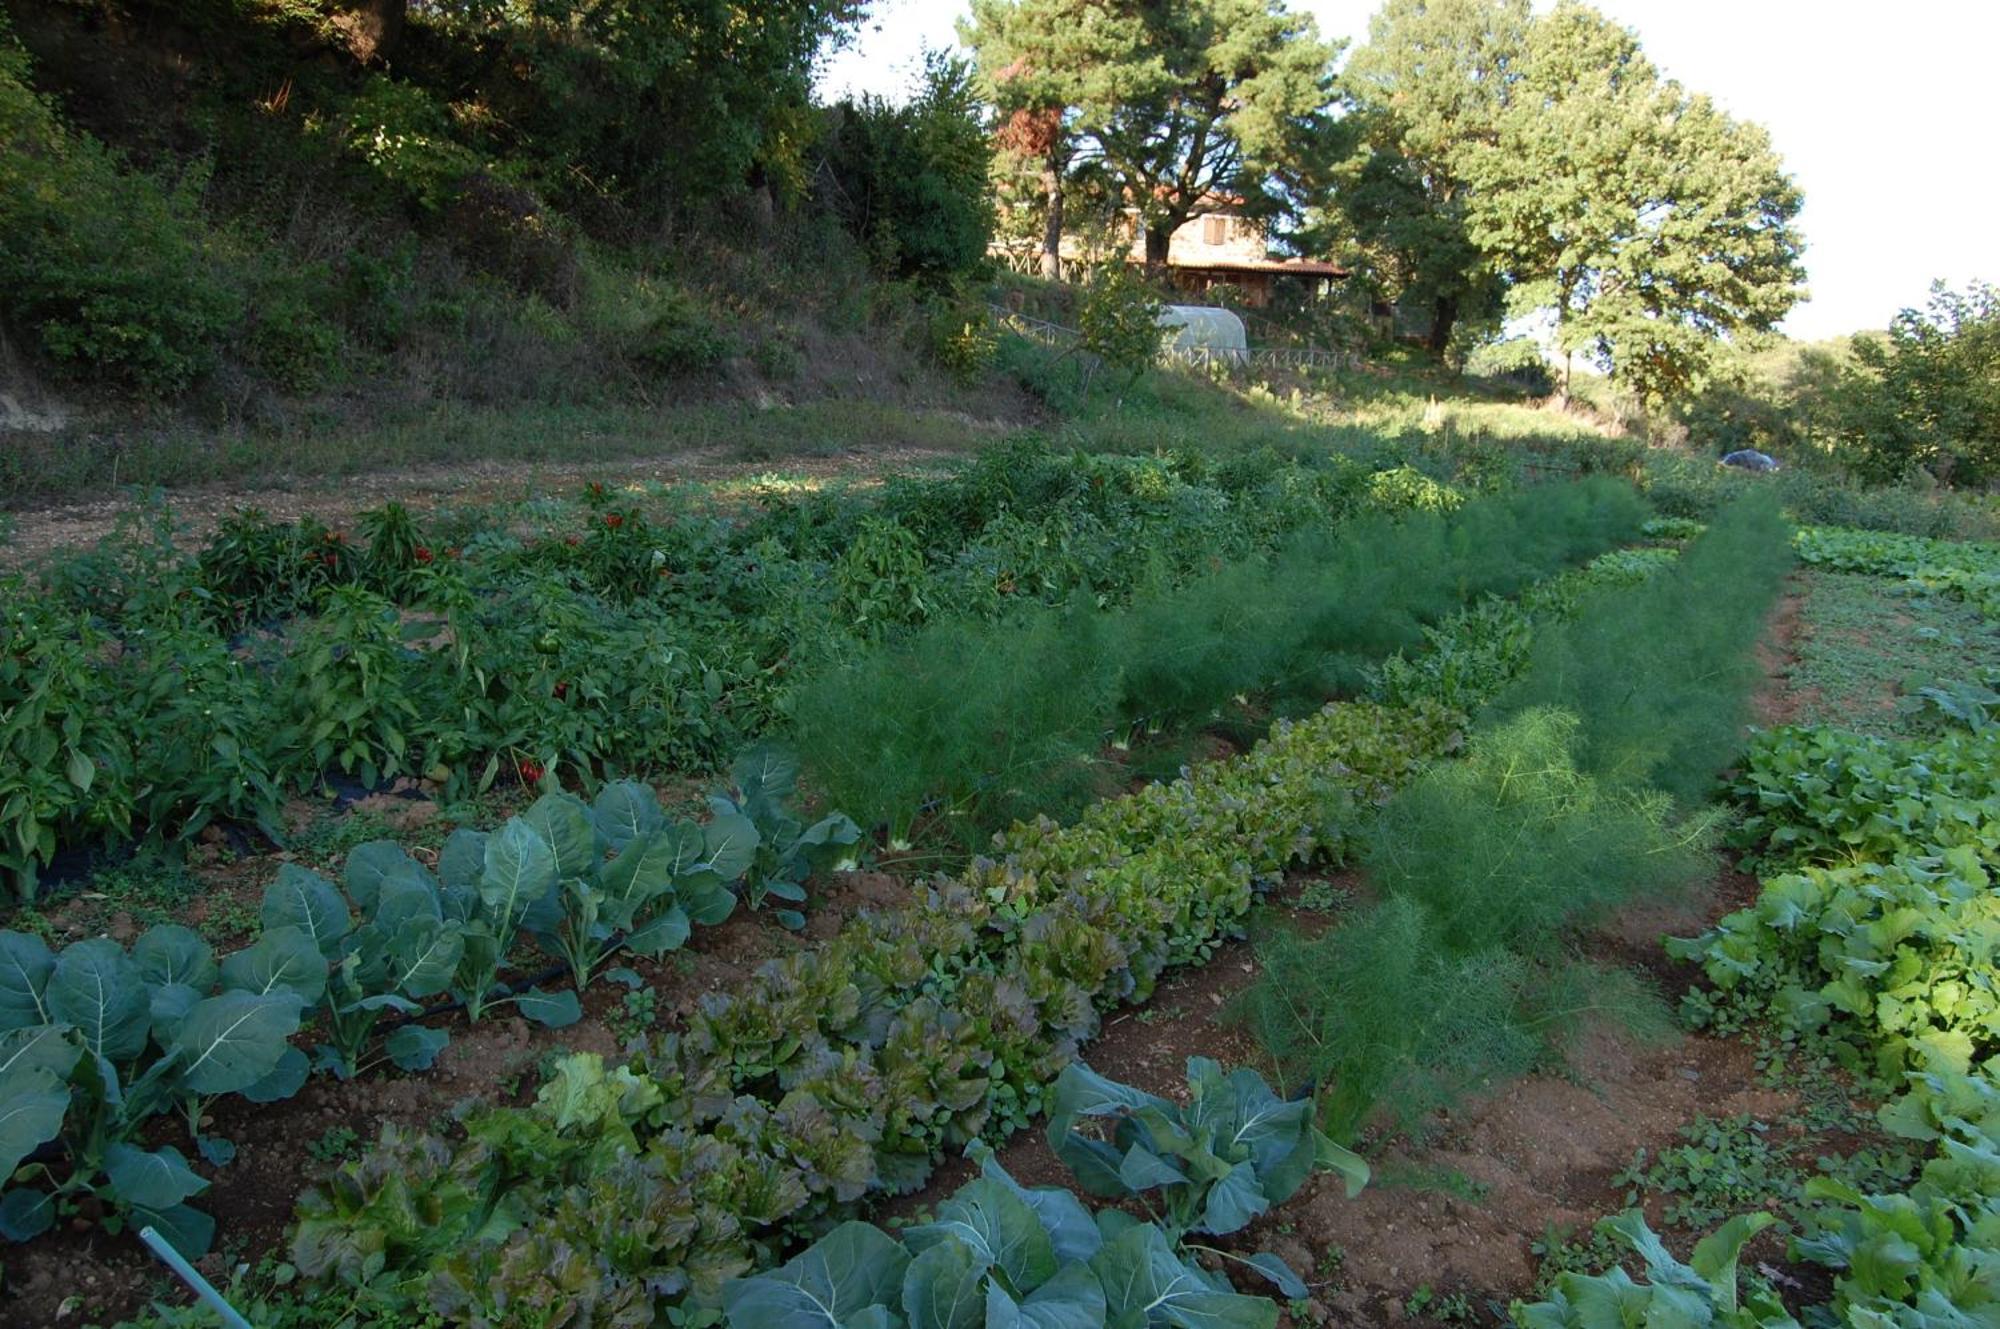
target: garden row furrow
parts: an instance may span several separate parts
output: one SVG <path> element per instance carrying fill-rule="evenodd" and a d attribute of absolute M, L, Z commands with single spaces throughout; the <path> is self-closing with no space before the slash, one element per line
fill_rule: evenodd
<path fill-rule="evenodd" d="M 1256 883 L 1312 855 L 1342 856 L 1384 797 L 1457 735 L 1460 719 L 1436 701 L 1341 704 L 1277 731 L 1247 755 L 1094 807 L 1073 827 L 1020 826 L 1002 841 L 1003 856 L 934 886 L 910 909 L 862 918 L 822 948 L 773 962 L 737 993 L 710 998 L 682 1031 L 621 1068 L 587 1056 L 562 1062 L 534 1108 L 476 1113 L 459 1144 L 399 1134 L 304 1197 L 293 1256 L 302 1271 L 344 1282 L 380 1315 L 424 1301 L 456 1321 L 492 1321 L 508 1308 L 562 1295 L 603 1315 L 690 1295 L 711 1300 L 730 1276 L 769 1261 L 857 1201 L 919 1187 L 941 1152 L 1024 1126 L 1046 1107 L 1047 1088 L 1112 1008 L 1145 998 L 1167 967 L 1202 961 L 1252 905 Z M 1520 625 L 1477 609 L 1462 614 L 1459 666 L 1438 676 L 1451 688 L 1473 686 L 1464 662 L 1480 657 L 1489 689 L 1519 664 Z M 1547 613 L 1573 609 L 1585 585 L 1644 577 L 1660 560 L 1616 556 L 1533 597 Z"/>

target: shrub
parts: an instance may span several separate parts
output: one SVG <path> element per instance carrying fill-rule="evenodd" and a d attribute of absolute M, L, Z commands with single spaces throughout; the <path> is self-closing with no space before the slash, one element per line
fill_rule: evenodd
<path fill-rule="evenodd" d="M 166 396 L 181 391 L 210 366 L 243 312 L 240 297 L 217 272 L 195 204 L 201 180 L 192 174 L 177 186 L 125 166 L 96 141 L 63 125 L 49 103 L 28 88 L 27 58 L 0 20 L 0 176 L 8 181 L 0 196 L 0 284 L 8 293 L 2 317 L 54 359 L 115 379 L 148 394 Z"/>
<path fill-rule="evenodd" d="M 1158 357 L 1162 342 L 1159 318 L 1163 305 L 1151 288 L 1124 262 L 1113 262 L 1100 269 L 1088 288 L 1078 312 L 1079 350 L 1097 359 L 1129 388 Z"/>
<path fill-rule="evenodd" d="M 877 268 L 894 276 L 946 282 L 982 266 L 994 221 L 988 174 L 993 151 L 982 121 L 969 61 L 929 52 L 915 97 L 899 106 L 871 96 L 859 102 L 845 101 L 825 112 L 823 139 L 826 202 L 869 251 Z"/>

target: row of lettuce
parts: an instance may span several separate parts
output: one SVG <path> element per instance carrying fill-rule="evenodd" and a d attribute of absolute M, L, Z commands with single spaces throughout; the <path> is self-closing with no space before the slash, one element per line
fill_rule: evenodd
<path fill-rule="evenodd" d="M 160 1116 L 180 1117 L 192 1148 L 213 1166 L 227 1163 L 234 1146 L 199 1127 L 216 1097 L 233 1094 L 261 1104 L 292 1096 L 314 1070 L 347 1078 L 386 1061 L 405 1071 L 428 1070 L 449 1038 L 445 1022 L 459 1012 L 472 1021 L 501 1004 L 542 1025 L 561 1026 L 579 1018 L 578 995 L 619 951 L 652 957 L 685 944 L 694 925 L 719 923 L 738 904 L 775 903 L 780 922 L 799 926 L 808 873 L 854 851 L 860 828 L 838 813 L 808 824 L 797 805 L 798 763 L 783 751 L 764 744 L 741 756 L 702 824 L 668 819 L 650 788 L 629 780 L 603 785 L 592 804 L 555 789 L 491 834 L 461 828 L 446 841 L 433 870 L 390 841 L 361 845 L 347 856 L 340 884 L 288 863 L 265 891 L 259 935 L 220 961 L 191 929 L 163 924 L 125 948 L 105 938 L 76 943 L 56 954 L 30 934 L 0 930 L 0 1083 L 21 1106 L 0 1133 L 0 1173 L 18 1173 L 0 1198 L 0 1235 L 24 1240 L 86 1210 L 166 1230 L 188 1251 L 207 1247 L 214 1224 L 189 1202 L 210 1184 L 174 1144 L 142 1147 Z M 1417 522 L 1432 540 L 1448 532 L 1492 540 L 1491 562 L 1513 577 L 1526 562 L 1558 565 L 1631 521 L 1630 493 L 1554 490 L 1540 520 L 1528 520 L 1517 503 L 1475 510 L 1461 526 Z M 1520 606 L 1476 606 L 1432 633 L 1439 648 L 1454 634 L 1471 644 L 1502 611 L 1519 619 L 1494 645 L 1517 641 L 1529 614 L 1568 611 L 1587 584 L 1644 575 L 1649 559 L 1624 553 L 1536 586 Z M 1235 830 L 1278 846 L 1258 851 L 1259 871 L 1310 851 L 1318 784 L 1287 767 L 1260 801 L 1235 813 Z M 1107 824 L 1101 810 L 1059 835 L 1016 831 L 1046 845 L 1029 854 L 1111 862 L 1153 827 Z M 1247 893 L 1177 931 L 1205 948 L 1247 903 Z M 1241 850 L 1213 837 L 1185 851 L 1212 876 L 1236 871 Z M 543 991 L 517 977 L 532 966 L 529 947 L 552 960 L 574 990 Z M 1383 667 L 1384 691 L 1412 691 L 1423 655 Z M 1018 1076 L 995 1094 L 1026 1093 L 1015 1120 L 1033 1113 L 1036 1078 Z M 1460 575 L 1458 565 L 1408 578 L 1421 586 Z"/>
<path fill-rule="evenodd" d="M 877 490 L 763 491 L 741 511 L 702 491 L 647 495 L 592 486 L 582 498 L 414 514 L 394 504 L 362 515 L 351 532 L 239 513 L 197 548 L 182 548 L 164 508 L 144 509 L 98 547 L 0 581 L 0 884 L 31 900 L 39 875 L 66 849 L 135 838 L 187 839 L 216 821 L 257 828 L 279 841 L 284 795 L 338 778 L 371 787 L 402 776 L 430 779 L 448 801 L 549 774 L 571 786 L 660 772 L 717 770 L 732 753 L 779 730 L 797 686 L 876 644 L 939 621 L 983 622 L 1016 616 L 1023 604 L 1109 608 L 1155 597 L 1217 568 L 1258 564 L 1301 536 L 1364 513 L 1448 513 L 1468 497 L 1409 468 L 1378 470 L 1342 459 L 1068 456 L 1028 444 L 995 451 L 954 476 L 898 479 Z"/>
<path fill-rule="evenodd" d="M 1865 1326 L 1991 1325 L 2000 1317 L 2000 892 L 1991 874 L 2000 854 L 2000 731 L 1965 729 L 1917 739 L 1865 736 L 1831 728 L 1783 727 L 1754 737 L 1731 791 L 1743 814 L 1735 835 L 1761 882 L 1757 900 L 1697 937 L 1669 943 L 1672 954 L 1701 964 L 1712 989 L 1690 1004 L 1699 1017 L 1727 1030 L 1768 1023 L 1789 1040 L 1829 1052 L 1885 1094 L 1876 1119 L 1886 1133 L 1932 1151 L 1913 1182 L 1870 1193 L 1833 1176 L 1808 1180 L 1790 1247 L 1792 1258 L 1825 1268 L 1831 1297 L 1811 1311 L 1817 1322 Z M 1778 1329 L 1798 1323 L 1762 1279 L 1739 1289 L 1737 1263 L 1745 1241 L 1778 1219 L 1760 1212 L 1735 1219 L 1701 1242 L 1683 1265 L 1634 1217 L 1615 1224 L 1646 1264 L 1648 1277 L 1564 1275 L 1550 1301 L 1516 1309 L 1530 1329 L 1603 1324 L 1608 1309 L 1630 1324 L 1658 1311 L 1694 1317 L 1686 1322 Z M 1896 578 L 1919 592 L 1964 596 L 1989 609 L 2000 550 L 1875 533 L 1812 529 L 1799 534 L 1800 556 L 1813 565 Z"/>
<path fill-rule="evenodd" d="M 878 1305 L 898 1268 L 909 1278 L 926 1252 L 897 1253 L 837 1222 L 866 1200 L 920 1188 L 940 1157 L 1050 1115 L 1052 1137 L 1069 1121 L 1064 1072 L 1110 1011 L 1146 998 L 1170 966 L 1199 962 L 1239 926 L 1262 882 L 1304 858 L 1347 855 L 1391 792 L 1456 743 L 1464 718 L 1432 700 L 1404 706 L 1342 702 L 1277 730 L 1246 755 L 1093 807 L 1074 826 L 1022 825 L 960 878 L 937 881 L 905 910 L 859 917 L 823 946 L 773 961 L 736 992 L 709 998 L 684 1027 L 615 1067 L 588 1056 L 562 1061 L 531 1108 L 475 1110 L 451 1140 L 387 1131 L 378 1147 L 302 1196 L 291 1261 L 304 1275 L 353 1300 L 357 1316 L 392 1321 L 428 1310 L 456 1323 L 500 1323 L 558 1303 L 588 1316 L 684 1314 L 721 1302 L 741 1324 L 801 1322 L 749 1319 L 750 1307 L 790 1306 L 835 1263 L 878 1270 L 849 1309 Z M 1087 1186 L 1109 1195 L 1226 1178 L 1245 1160 L 1159 1167 L 1181 1137 L 1157 1125 L 1066 1156 Z M 1584 586 L 1645 578 L 1661 560 L 1616 557 L 1540 598 L 1556 612 L 1598 603 Z M 1147 1276 L 1195 1297 L 1228 1295 L 1211 1274 L 1172 1268 L 1155 1250 Z M 1145 1297 L 1121 1322 L 1180 1323 L 1176 1296 Z M 1247 1171 L 1224 1194 L 1260 1210 L 1274 1200 Z M 1118 1268 L 1131 1268 L 1150 1237 L 1123 1237 Z M 956 1266 L 952 1286 L 966 1289 L 991 1270 Z M 1512 631 L 1494 634 L 1486 658 L 1504 660 Z M 1146 1108 L 1143 1098 L 1110 1095 L 1126 1111 Z M 1313 1157 L 1346 1161 L 1315 1141 Z M 1189 1201 L 1166 1211 L 1209 1212 Z"/>

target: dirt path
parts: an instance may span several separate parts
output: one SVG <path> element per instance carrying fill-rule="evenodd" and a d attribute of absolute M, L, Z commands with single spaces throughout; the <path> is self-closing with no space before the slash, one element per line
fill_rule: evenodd
<path fill-rule="evenodd" d="M 743 461 L 735 448 L 719 447 L 649 457 L 566 464 L 488 461 L 433 465 L 253 487 L 201 486 L 169 491 L 166 500 L 175 517 L 195 540 L 206 536 L 221 519 L 240 508 L 256 508 L 273 518 L 289 520 L 309 515 L 338 527 L 358 513 L 395 499 L 419 511 L 441 505 L 509 501 L 552 492 L 574 492 L 590 481 L 619 484 L 710 484 L 774 473 L 823 481 L 865 479 L 938 465 L 960 454 L 939 450 L 905 448 L 755 461 Z M 86 546 L 111 533 L 121 514 L 132 510 L 128 497 L 122 495 L 25 509 L 11 514 L 13 538 L 0 546 L 0 568 L 28 563 L 56 549 Z"/>

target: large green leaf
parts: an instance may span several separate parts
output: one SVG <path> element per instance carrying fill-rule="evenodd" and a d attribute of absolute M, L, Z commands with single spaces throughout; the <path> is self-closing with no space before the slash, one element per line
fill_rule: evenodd
<path fill-rule="evenodd" d="M 217 983 L 218 969 L 209 943 L 193 930 L 177 924 L 163 924 L 148 929 L 133 945 L 132 957 L 146 983 L 155 987 L 173 984 L 184 985 L 199 992 L 206 992 Z"/>
<path fill-rule="evenodd" d="M 726 883 L 740 878 L 754 861 L 760 837 L 757 827 L 748 817 L 737 814 L 714 817 L 703 829 L 703 856 L 701 865 Z"/>
<path fill-rule="evenodd" d="M 36 1026 L 51 1022 L 44 993 L 55 964 L 55 957 L 39 937 L 12 930 L 0 930 L 0 1030 Z"/>
<path fill-rule="evenodd" d="M 428 880 L 407 875 L 387 877 L 380 884 L 374 911 L 370 917 L 370 924 L 391 938 L 397 935 L 406 927 L 426 921 L 435 922 L 445 917 L 438 889 Z"/>
<path fill-rule="evenodd" d="M 287 925 L 266 930 L 253 945 L 224 958 L 220 966 L 222 985 L 226 990 L 262 995 L 285 992 L 294 993 L 307 1007 L 316 1004 L 324 996 L 329 976 L 326 958 L 312 938 L 300 928 Z"/>
<path fill-rule="evenodd" d="M 4 1181 L 35 1148 L 58 1135 L 71 1098 L 70 1089 L 46 1066 L 36 1064 L 0 1074 L 0 1181 Z"/>
<path fill-rule="evenodd" d="M 0 1195 L 0 1239 L 18 1243 L 29 1241 L 47 1231 L 53 1224 L 56 1214 L 54 1196 L 40 1190 L 27 1187 L 17 1187 Z"/>
<path fill-rule="evenodd" d="M 145 982 L 136 964 L 118 944 L 102 937 L 71 944 L 58 956 L 44 995 L 52 1019 L 75 1026 L 87 1049 L 115 1063 L 129 1061 L 145 1049 L 150 1029 L 150 1008 Z"/>
<path fill-rule="evenodd" d="M 485 844 L 484 867 L 477 891 L 481 900 L 497 921 L 511 923 L 525 914 L 532 905 L 551 894 L 558 880 L 556 855 L 546 840 L 522 819 L 510 817 L 500 831 L 489 836 Z"/>
<path fill-rule="evenodd" d="M 996 1280 L 987 1282 L 986 1329 L 1099 1329 L 1107 1323 L 1105 1293 L 1095 1273 L 1084 1262 L 1072 1261 L 1064 1264 L 1053 1277 L 1018 1303 Z"/>
<path fill-rule="evenodd" d="M 902 1238 L 912 1252 L 922 1254 L 938 1243 L 949 1240 L 963 1243 L 982 1265 L 990 1264 L 1004 1271 L 1013 1287 L 1022 1289 L 1036 1287 L 1053 1275 L 1058 1262 L 1050 1236 L 1027 1201 L 996 1179 L 981 1177 L 966 1184 L 938 1207 L 936 1222 L 908 1228 Z"/>
<path fill-rule="evenodd" d="M 957 1237 L 945 1237 L 916 1255 L 907 1268 L 901 1291 L 901 1304 L 907 1329 L 981 1329 L 986 1314 L 986 1285 L 987 1261 Z"/>
<path fill-rule="evenodd" d="M 595 799 L 592 811 L 595 827 L 613 853 L 621 852 L 635 840 L 652 835 L 665 826 L 665 817 L 656 794 L 650 787 L 636 781 L 622 780 L 606 784 Z"/>
<path fill-rule="evenodd" d="M 460 827 L 448 837 L 439 854 L 437 869 L 443 889 L 448 892 L 476 893 L 485 870 L 485 854 L 489 833 Z"/>
<path fill-rule="evenodd" d="M 264 892 L 259 918 L 266 932 L 287 927 L 296 928 L 310 939 L 323 956 L 330 958 L 338 951 L 340 940 L 351 930 L 352 920 L 345 901 L 332 883 L 318 874 L 291 862 L 281 866 L 277 877 Z"/>
<path fill-rule="evenodd" d="M 392 1032 L 384 1042 L 384 1051 L 399 1069 L 413 1072 L 429 1070 L 442 1050 L 449 1042 L 449 1031 L 414 1024 L 405 1024 Z"/>
<path fill-rule="evenodd" d="M 1187 1265 L 1174 1251 L 1162 1231 L 1150 1224 L 1137 1224 L 1107 1242 L 1090 1263 L 1106 1295 L 1108 1323 L 1128 1326 L 1161 1325 L 1184 1329 L 1274 1329 L 1278 1312 L 1273 1301 L 1218 1290 L 1197 1270 Z"/>
<path fill-rule="evenodd" d="M 1102 1236 L 1096 1222 L 1081 1201 L 1069 1189 L 1053 1186 L 1023 1187 L 1004 1169 L 990 1149 L 983 1144 L 976 1144 L 972 1152 L 981 1164 L 982 1175 L 1007 1187 L 1030 1207 L 1049 1236 L 1055 1256 L 1062 1262 L 1087 1261 L 1102 1245 Z"/>
<path fill-rule="evenodd" d="M 1237 1164 L 1219 1181 L 1208 1190 L 1198 1230 L 1219 1235 L 1239 1231 L 1271 1207 L 1271 1201 L 1267 1198 L 1253 1162 L 1246 1160 Z"/>
<path fill-rule="evenodd" d="M 733 1280 L 723 1288 L 723 1300 L 731 1329 L 839 1329 L 868 1308 L 897 1305 L 910 1257 L 896 1241 L 870 1224 L 853 1221 L 842 1223 L 800 1255 L 774 1271 L 749 1278 Z"/>
<path fill-rule="evenodd" d="M 515 997 L 516 1007 L 522 1016 L 529 1020 L 549 1028 L 567 1027 L 581 1019 L 582 1011 L 576 991 L 567 988 L 555 993 L 547 993 L 537 988 L 531 988 Z"/>
<path fill-rule="evenodd" d="M 365 917 L 373 917 L 384 885 L 391 880 L 416 884 L 426 882 L 430 874 L 399 844 L 385 839 L 358 845 L 348 853 L 343 870 L 343 881 L 349 896 Z"/>
<path fill-rule="evenodd" d="M 731 765 L 731 781 L 741 793 L 744 806 L 754 812 L 781 809 L 795 798 L 801 766 L 799 759 L 793 752 L 774 743 L 763 742 L 743 751 Z"/>
<path fill-rule="evenodd" d="M 1718 1230 L 1698 1242 L 1691 1256 L 1690 1267 L 1709 1284 L 1717 1305 L 1725 1311 L 1734 1311 L 1738 1306 L 1737 1265 L 1743 1247 L 1756 1235 L 1778 1221 L 1776 1216 L 1767 1212 L 1756 1212 L 1732 1217 Z"/>
<path fill-rule="evenodd" d="M 407 922 L 389 943 L 390 972 L 388 978 L 389 989 L 414 998 L 425 998 L 448 990 L 464 953 L 465 939 L 462 926 L 432 918 L 421 918 Z"/>
<path fill-rule="evenodd" d="M 566 793 L 549 793 L 542 796 L 521 815 L 521 819 L 539 835 L 554 855 L 558 880 L 593 877 L 602 857 L 590 811 L 580 800 Z"/>
<path fill-rule="evenodd" d="M 215 1225 L 213 1218 L 185 1204 L 159 1209 L 134 1206 L 132 1213 L 132 1223 L 135 1228 L 151 1227 L 186 1259 L 198 1260 L 206 1254 L 213 1240 Z"/>
<path fill-rule="evenodd" d="M 277 1069 L 299 1024 L 302 1003 L 294 993 L 278 992 L 262 995 L 245 991 L 232 991 L 201 1001 L 182 1021 L 173 1041 L 181 1080 L 191 1091 L 201 1094 L 237 1093 L 249 1088 Z"/>
<path fill-rule="evenodd" d="M 286 1048 L 271 1071 L 237 1092 L 247 1101 L 260 1104 L 284 1101 L 295 1095 L 303 1086 L 311 1071 L 311 1063 L 303 1050 L 294 1046 Z M 205 1149 L 210 1142 L 205 1138 L 203 1142 Z"/>
<path fill-rule="evenodd" d="M 634 839 L 603 869 L 602 884 L 618 926 L 628 926 L 648 902 L 673 889 L 678 846 L 667 833 L 653 832 Z"/>
<path fill-rule="evenodd" d="M 47 1070 L 59 1079 L 66 1079 L 82 1055 L 82 1050 L 70 1035 L 72 1031 L 66 1025 L 40 1025 L 0 1033 L 0 1079 L 12 1072 L 25 1072 L 35 1069 Z"/>
<path fill-rule="evenodd" d="M 183 1018 L 202 997 L 202 992 L 187 984 L 173 983 L 152 987 L 149 993 L 149 1017 L 152 1036 L 163 1047 L 171 1045 L 173 1036 Z"/>
<path fill-rule="evenodd" d="M 206 1189 L 209 1183 L 194 1172 L 183 1155 L 170 1145 L 148 1152 L 127 1143 L 113 1143 L 105 1154 L 105 1172 L 120 1201 L 125 1204 L 159 1210 L 178 1204 Z"/>
<path fill-rule="evenodd" d="M 626 946 L 636 954 L 652 957 L 677 949 L 685 944 L 691 934 L 691 925 L 687 914 L 677 902 L 655 912 L 633 929 L 627 937 Z"/>
<path fill-rule="evenodd" d="M 1083 1118 L 1122 1116 L 1144 1108 L 1153 1108 L 1171 1116 L 1180 1110 L 1170 1101 L 1130 1086 L 1123 1085 L 1104 1077 L 1079 1061 L 1066 1066 L 1056 1082 L 1050 1100 L 1047 1132 L 1050 1143 L 1055 1144 Z"/>

